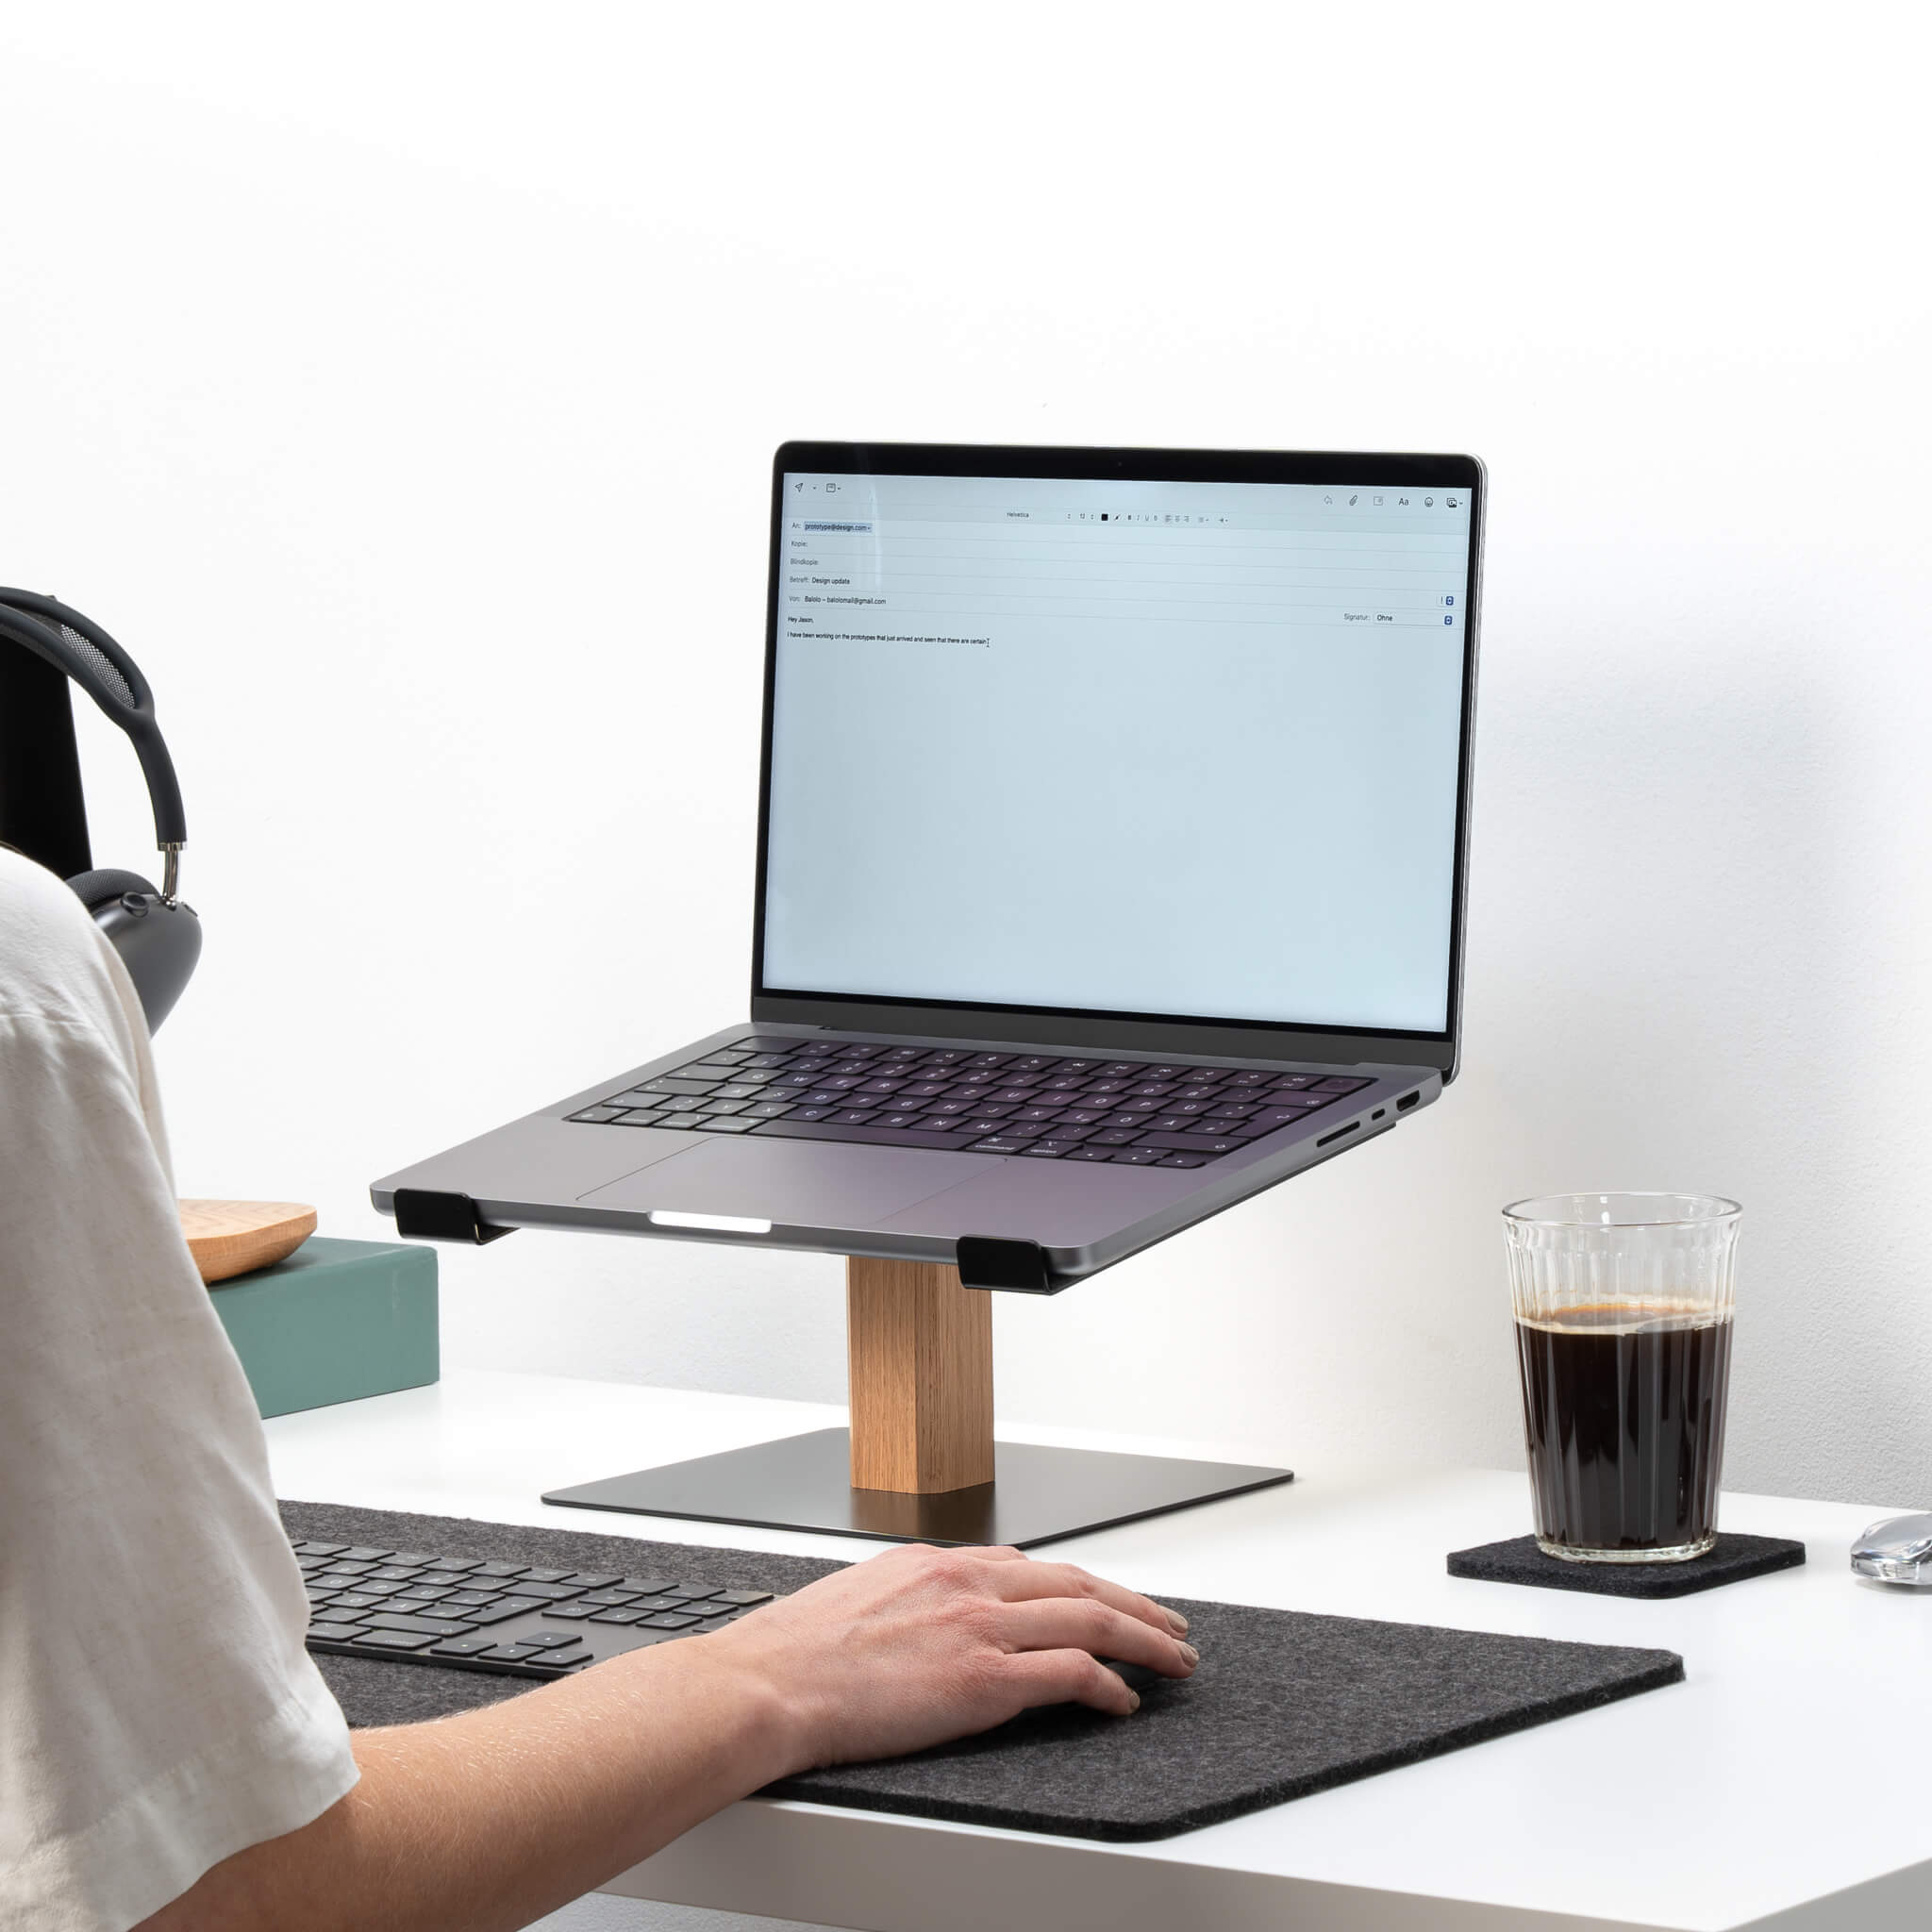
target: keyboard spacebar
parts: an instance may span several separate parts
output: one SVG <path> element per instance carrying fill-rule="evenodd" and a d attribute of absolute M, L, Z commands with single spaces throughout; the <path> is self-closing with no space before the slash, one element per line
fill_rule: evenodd
<path fill-rule="evenodd" d="M 986 1136 L 979 1133 L 951 1133 L 915 1129 L 894 1129 L 858 1124 L 837 1125 L 823 1122 L 808 1122 L 775 1119 L 765 1122 L 754 1131 L 754 1135 L 950 1150 L 964 1148 Z"/>

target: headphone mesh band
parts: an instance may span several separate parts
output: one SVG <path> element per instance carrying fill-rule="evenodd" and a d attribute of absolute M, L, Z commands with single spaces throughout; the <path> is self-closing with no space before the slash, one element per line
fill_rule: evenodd
<path fill-rule="evenodd" d="M 98 646 L 64 622 L 59 627 L 63 639 L 87 661 L 109 691 L 125 708 L 134 708 L 135 704 L 134 693 L 120 671 Z"/>

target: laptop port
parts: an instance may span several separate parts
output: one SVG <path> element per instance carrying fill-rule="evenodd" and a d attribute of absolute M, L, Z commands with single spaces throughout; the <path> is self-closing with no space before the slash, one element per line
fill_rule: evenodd
<path fill-rule="evenodd" d="M 1360 1122 L 1351 1122 L 1344 1126 L 1318 1139 L 1315 1143 L 1318 1148 L 1325 1146 L 1357 1130 Z"/>
<path fill-rule="evenodd" d="M 1396 1104 L 1396 1109 L 1398 1113 L 1406 1111 L 1418 1105 L 1421 1097 L 1420 1092 L 1416 1091 L 1402 1097 Z"/>

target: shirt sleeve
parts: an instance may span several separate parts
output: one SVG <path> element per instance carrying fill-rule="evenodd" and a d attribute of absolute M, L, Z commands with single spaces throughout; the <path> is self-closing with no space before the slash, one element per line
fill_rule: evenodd
<path fill-rule="evenodd" d="M 142 1010 L 123 966 L 61 882 L 0 849 L 0 1924 L 50 1932 L 125 1932 L 238 1850 L 303 1826 L 341 1798 L 358 1778 L 345 1722 L 303 1646 L 307 1598 L 276 1513 L 261 1430 L 250 1391 L 181 1236 Z"/>

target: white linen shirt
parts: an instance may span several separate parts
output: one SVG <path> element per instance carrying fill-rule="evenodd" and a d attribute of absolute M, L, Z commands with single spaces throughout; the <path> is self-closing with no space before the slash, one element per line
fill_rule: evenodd
<path fill-rule="evenodd" d="M 234 1852 L 305 1825 L 341 1797 L 358 1779 L 345 1721 L 302 1645 L 308 1604 L 278 1521 L 256 1406 L 181 1235 L 145 1025 L 125 969 L 62 881 L 0 847 L 0 1925 L 16 1932 L 125 1932 Z"/>

